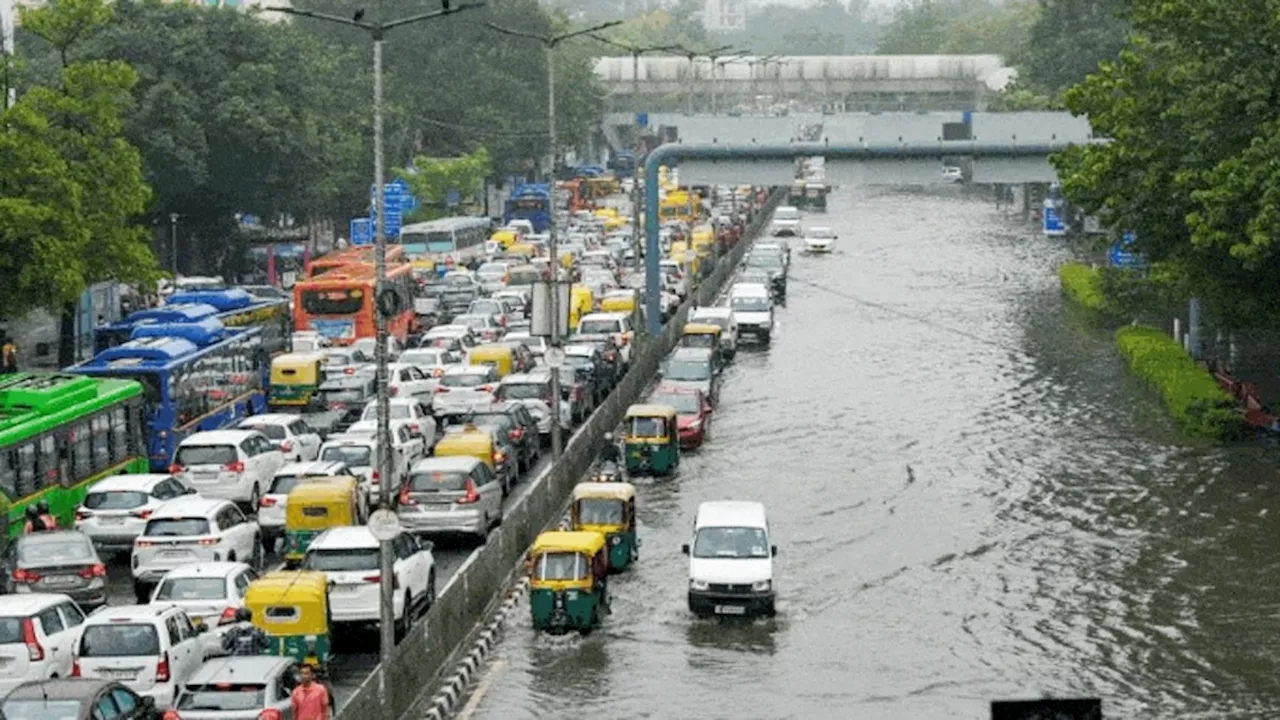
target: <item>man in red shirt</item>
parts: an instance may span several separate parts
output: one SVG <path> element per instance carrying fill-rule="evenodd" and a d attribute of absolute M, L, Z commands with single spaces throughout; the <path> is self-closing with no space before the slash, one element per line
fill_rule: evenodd
<path fill-rule="evenodd" d="M 315 682 L 315 669 L 310 663 L 304 663 L 300 668 L 300 683 L 293 691 L 291 695 L 291 705 L 294 720 L 330 720 L 332 716 L 329 691 L 322 684 Z"/>

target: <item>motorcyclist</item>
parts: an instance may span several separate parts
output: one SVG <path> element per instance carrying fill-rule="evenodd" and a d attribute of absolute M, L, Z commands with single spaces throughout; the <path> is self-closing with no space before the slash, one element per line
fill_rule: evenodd
<path fill-rule="evenodd" d="M 44 530 L 54 530 L 58 529 L 58 525 L 56 517 L 51 514 L 49 503 L 45 500 L 40 500 L 37 505 L 38 513 L 44 525 Z"/>
<path fill-rule="evenodd" d="M 605 445 L 601 451 L 600 460 L 602 465 L 613 465 L 615 469 L 619 466 L 622 460 L 622 456 L 612 432 L 608 432 L 604 434 Z"/>
<path fill-rule="evenodd" d="M 30 534 L 46 530 L 46 526 L 40 515 L 38 507 L 34 505 L 28 505 L 25 511 L 26 520 L 24 527 L 24 534 Z"/>
<path fill-rule="evenodd" d="M 259 655 L 270 649 L 270 638 L 264 631 L 252 624 L 252 612 L 247 608 L 241 608 L 236 611 L 235 618 L 236 624 L 224 634 L 221 647 L 232 655 L 240 656 Z"/>

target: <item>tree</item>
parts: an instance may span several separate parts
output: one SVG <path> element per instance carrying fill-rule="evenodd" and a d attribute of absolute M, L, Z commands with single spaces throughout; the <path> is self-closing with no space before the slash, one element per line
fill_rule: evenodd
<path fill-rule="evenodd" d="M 1019 53 L 1036 15 L 1036 6 L 1028 0 L 1016 0 L 1001 4 L 986 0 L 904 0 L 894 8 L 893 19 L 883 30 L 876 49 L 878 54 L 997 54 L 1010 61 Z"/>
<path fill-rule="evenodd" d="M 408 219 L 415 222 L 432 219 L 448 214 L 447 202 L 449 193 L 456 192 L 464 199 L 473 198 L 482 191 L 485 178 L 492 173 L 491 158 L 483 147 L 472 153 L 454 158 L 432 158 L 424 156 L 415 157 L 410 168 L 395 170 L 397 176 L 405 178 L 409 185 L 413 195 L 421 200 L 422 206 Z"/>
<path fill-rule="evenodd" d="M 1280 172 L 1274 160 L 1280 150 L 1280 99 L 1273 91 L 1280 79 L 1273 48 L 1280 46 L 1280 29 L 1266 0 L 1134 0 L 1128 18 L 1136 35 L 1117 61 L 1103 64 L 1100 71 L 1066 93 L 1067 106 L 1076 114 L 1088 114 L 1096 134 L 1114 139 L 1109 145 L 1072 148 L 1053 159 L 1069 197 L 1088 212 L 1107 214 L 1118 228 L 1136 231 L 1136 249 L 1185 276 L 1190 287 L 1240 327 L 1256 323 L 1276 324 L 1280 301 L 1272 290 L 1280 267 L 1280 220 L 1275 209 L 1280 198 Z"/>
<path fill-rule="evenodd" d="M 111 19 L 111 9 L 101 0 L 64 0 L 42 9 L 22 11 L 23 28 L 48 42 L 62 64 L 57 85 L 28 88 L 15 106 L 4 114 L 4 167 L 3 237 L 10 281 L 0 290 L 0 307 L 5 316 L 18 316 L 38 306 L 63 313 L 60 360 L 66 364 L 74 361 L 73 305 L 89 285 L 107 280 L 149 283 L 159 276 L 145 230 L 134 222 L 150 202 L 151 190 L 144 180 L 140 151 L 123 137 L 125 116 L 138 75 L 129 64 L 120 61 L 72 60 L 73 51 Z M 45 194 L 55 186 L 63 197 Z"/>
<path fill-rule="evenodd" d="M 1019 58 L 1021 81 L 1025 86 L 1051 96 L 1056 96 L 1098 70 L 1101 63 L 1115 60 L 1124 46 L 1129 30 L 1128 25 L 1120 15 L 1126 0 L 1039 0 L 1039 16 L 1029 30 L 1029 37 Z"/>

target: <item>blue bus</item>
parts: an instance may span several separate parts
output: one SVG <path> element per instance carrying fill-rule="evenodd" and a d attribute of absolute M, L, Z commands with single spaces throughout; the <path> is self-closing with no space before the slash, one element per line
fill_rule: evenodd
<path fill-rule="evenodd" d="M 98 377 L 114 377 L 139 381 L 143 384 L 149 464 L 153 472 L 166 472 L 178 444 L 191 433 L 228 427 L 246 416 L 262 413 L 266 406 L 265 389 L 269 376 L 270 357 L 263 343 L 262 327 L 228 328 L 216 317 L 210 316 L 193 322 L 144 324 L 135 328 L 129 341 L 103 351 L 89 361 L 67 368 L 67 372 Z"/>
<path fill-rule="evenodd" d="M 227 328 L 257 327 L 262 329 L 262 340 L 268 354 L 272 355 L 287 351 L 292 321 L 288 298 L 260 300 L 241 288 L 224 288 L 183 291 L 170 295 L 162 307 L 138 310 L 118 322 L 101 325 L 94 329 L 94 352 L 99 353 L 131 340 L 135 328 L 146 325 L 192 323 L 214 316 Z"/>
<path fill-rule="evenodd" d="M 552 208 L 550 184 L 525 184 L 515 188 L 505 204 L 503 219 L 504 224 L 516 219 L 528 220 L 533 224 L 535 232 L 542 233 L 547 231 L 550 226 Z"/>

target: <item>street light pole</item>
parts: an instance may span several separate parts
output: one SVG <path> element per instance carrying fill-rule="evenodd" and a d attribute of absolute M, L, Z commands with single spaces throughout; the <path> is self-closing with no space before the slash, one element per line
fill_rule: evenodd
<path fill-rule="evenodd" d="M 548 134 L 550 157 L 548 168 L 550 211 L 548 246 L 551 272 L 549 308 L 551 321 L 549 345 L 558 352 L 562 344 L 560 324 L 560 300 L 559 293 L 561 266 L 556 229 L 557 199 L 554 175 L 557 155 L 557 144 L 555 102 L 555 48 L 565 40 L 622 24 L 623 21 L 611 21 L 582 30 L 556 35 L 541 35 L 510 29 L 491 23 L 486 23 L 491 29 L 507 35 L 528 38 L 540 41 L 544 47 L 548 72 Z M 551 378 L 551 436 L 553 461 L 560 458 L 563 448 L 563 437 L 561 423 L 562 399 L 559 367 L 552 367 Z"/>
<path fill-rule="evenodd" d="M 169 217 L 171 225 L 170 250 L 171 258 L 171 269 L 175 279 L 178 277 L 178 254 L 177 231 L 177 224 L 180 217 L 179 213 L 171 213 Z"/>
<path fill-rule="evenodd" d="M 369 33 L 373 43 L 373 93 L 375 217 L 375 269 L 376 281 L 374 294 L 376 338 L 375 352 L 377 404 L 377 432 L 378 465 L 374 472 L 378 481 L 379 513 L 394 513 L 391 496 L 394 468 L 391 456 L 388 378 L 387 329 L 387 310 L 394 299 L 387 294 L 386 277 L 385 178 L 383 139 L 383 44 L 386 32 L 394 28 L 437 18 L 480 7 L 480 3 L 465 4 L 450 8 L 446 3 L 445 9 L 415 15 L 388 22 L 367 22 L 354 19 L 290 7 L 270 7 L 265 10 L 307 17 L 359 28 Z M 380 658 L 385 663 L 390 659 L 396 644 L 394 605 L 394 557 L 391 537 L 380 540 Z M 407 625 L 412 610 L 406 603 L 404 610 Z"/>

